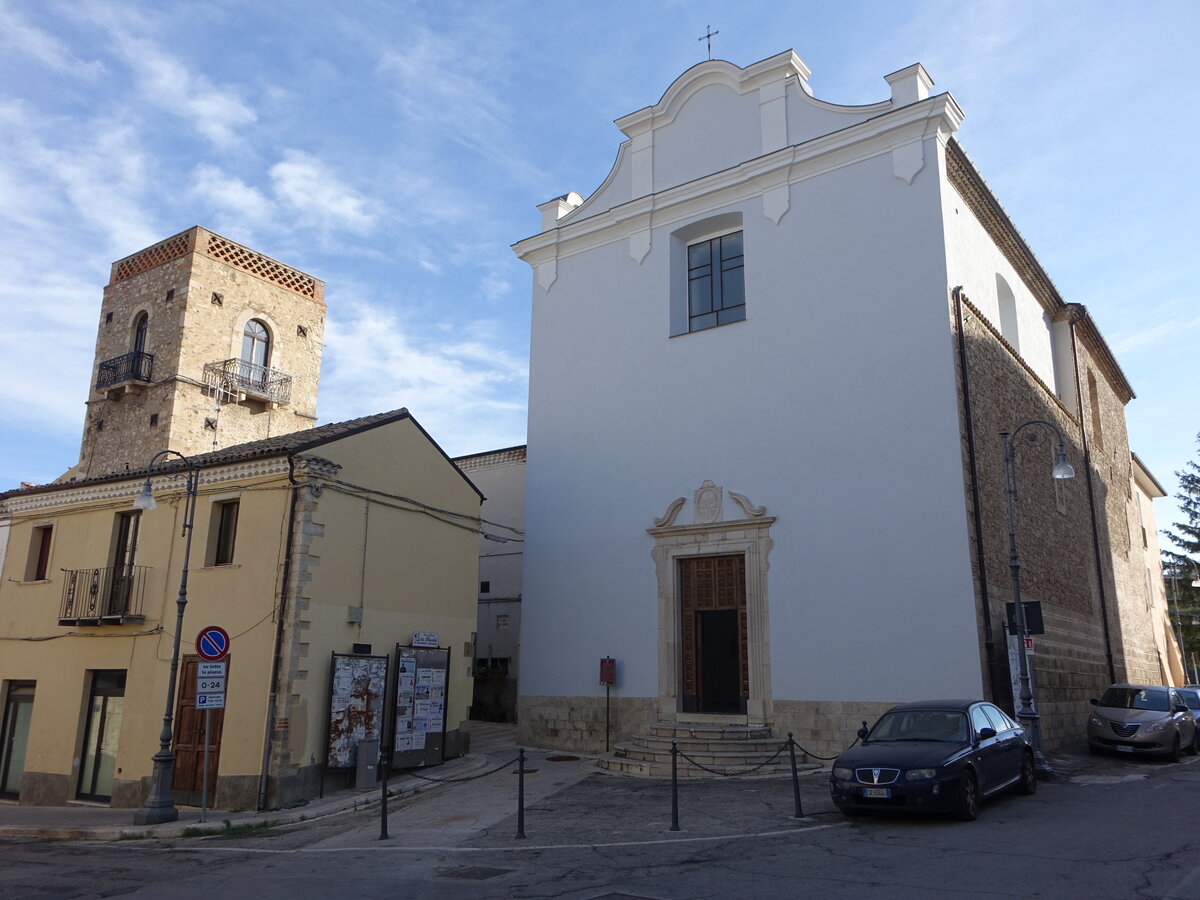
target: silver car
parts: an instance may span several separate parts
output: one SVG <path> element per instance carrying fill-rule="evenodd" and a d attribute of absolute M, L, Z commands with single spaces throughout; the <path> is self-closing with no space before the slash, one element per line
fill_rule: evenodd
<path fill-rule="evenodd" d="M 1185 701 L 1174 687 L 1116 684 L 1107 689 L 1101 697 L 1090 701 L 1094 708 L 1088 722 L 1088 742 L 1091 753 L 1109 752 L 1160 755 L 1177 762 L 1183 750 L 1195 755 L 1198 747 L 1196 722 Z"/>

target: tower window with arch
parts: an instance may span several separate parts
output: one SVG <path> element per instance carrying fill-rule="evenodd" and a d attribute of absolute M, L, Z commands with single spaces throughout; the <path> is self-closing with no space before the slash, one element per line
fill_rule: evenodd
<path fill-rule="evenodd" d="M 148 313 L 142 312 L 135 319 L 133 331 L 132 350 L 136 353 L 146 353 L 148 333 Z"/>
<path fill-rule="evenodd" d="M 251 319 L 246 324 L 243 333 L 241 360 L 245 363 L 255 366 L 267 367 L 270 356 L 270 335 L 264 323 L 256 319 Z"/>

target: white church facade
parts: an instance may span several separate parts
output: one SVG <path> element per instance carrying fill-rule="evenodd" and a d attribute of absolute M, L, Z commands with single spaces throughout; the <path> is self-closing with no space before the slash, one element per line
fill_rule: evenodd
<path fill-rule="evenodd" d="M 624 739 L 657 723 L 737 723 L 789 731 L 814 752 L 841 750 L 860 723 L 891 703 L 925 697 L 988 696 L 1012 708 L 1004 615 L 1010 591 L 1000 432 L 1037 418 L 1058 426 L 1078 478 L 1054 484 L 1047 442 L 1019 447 L 1017 523 L 1026 600 L 1042 601 L 1046 628 L 1033 655 L 1047 745 L 1074 739 L 1093 694 L 1117 679 L 1162 681 L 1170 669 L 1158 624 L 1142 621 L 1150 599 L 1142 544 L 1131 551 L 1134 517 L 1141 515 L 1122 410 L 1134 393 L 1084 307 L 1064 302 L 954 139 L 963 115 L 951 94 L 930 94 L 931 79 L 919 64 L 887 76 L 891 98 L 869 106 L 839 106 L 813 97 L 804 61 L 790 51 L 743 68 L 724 61 L 703 62 L 679 76 L 658 102 L 616 121 L 624 136 L 609 176 L 586 200 L 574 192 L 542 205 L 542 231 L 513 247 L 534 271 L 519 721 L 523 740 L 543 746 L 603 750 L 606 694 L 596 675 L 601 656 L 618 659 L 611 711 L 613 737 Z"/>

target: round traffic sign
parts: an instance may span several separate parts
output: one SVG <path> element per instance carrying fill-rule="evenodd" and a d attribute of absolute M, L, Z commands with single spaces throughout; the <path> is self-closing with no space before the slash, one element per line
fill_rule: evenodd
<path fill-rule="evenodd" d="M 207 661 L 219 661 L 229 652 L 230 640 L 228 633 L 222 628 L 218 626 L 209 626 L 202 629 L 196 639 L 196 649 L 201 658 Z"/>

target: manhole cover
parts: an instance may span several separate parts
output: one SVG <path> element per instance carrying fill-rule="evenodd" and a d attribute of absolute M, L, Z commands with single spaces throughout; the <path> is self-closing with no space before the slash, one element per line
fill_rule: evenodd
<path fill-rule="evenodd" d="M 581 757 L 570 755 L 557 755 L 546 757 L 545 760 L 549 762 L 557 762 L 578 761 Z"/>
<path fill-rule="evenodd" d="M 510 869 L 483 867 L 465 867 L 456 869 L 447 870 L 437 873 L 438 877 L 466 880 L 485 880 L 515 871 Z"/>

